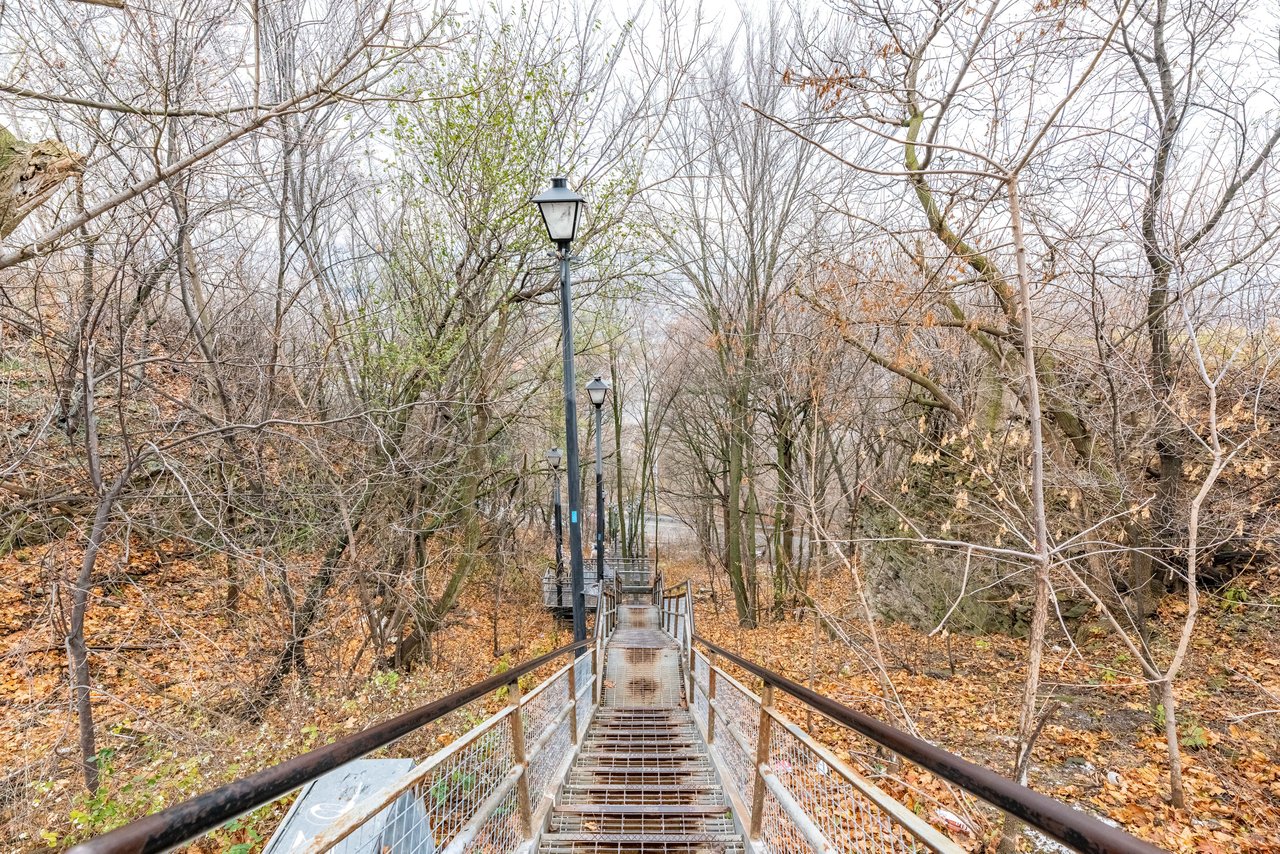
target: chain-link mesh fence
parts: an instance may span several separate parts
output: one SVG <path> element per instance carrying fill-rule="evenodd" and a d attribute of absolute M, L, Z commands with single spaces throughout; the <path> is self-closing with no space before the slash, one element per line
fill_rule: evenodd
<path fill-rule="evenodd" d="M 770 729 L 769 766 L 777 782 L 781 784 L 835 850 L 865 852 L 872 854 L 913 854 L 918 851 L 928 851 L 883 809 L 865 796 L 869 782 L 857 787 L 815 752 L 800 738 L 779 721 L 774 721 Z M 761 833 L 772 851 L 804 850 L 806 846 L 800 829 L 771 792 L 766 797 Z"/>
<path fill-rule="evenodd" d="M 570 661 L 515 703 L 476 725 L 470 731 L 380 791 L 339 811 L 326 833 L 306 844 L 288 850 L 318 853 L 329 851 L 345 854 L 419 854 L 423 852 L 513 852 L 529 839 L 539 820 L 536 813 L 553 795 L 574 752 L 574 723 L 580 740 L 593 714 L 597 676 L 592 667 L 597 657 L 589 652 Z M 607 629 L 597 638 L 600 646 L 607 641 Z"/>

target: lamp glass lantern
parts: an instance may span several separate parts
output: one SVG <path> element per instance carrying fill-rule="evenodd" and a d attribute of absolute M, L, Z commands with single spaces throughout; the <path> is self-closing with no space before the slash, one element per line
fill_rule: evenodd
<path fill-rule="evenodd" d="M 531 201 L 539 207 L 549 238 L 557 244 L 568 244 L 575 239 L 586 204 L 585 198 L 567 187 L 567 178 L 559 177 L 552 179 L 552 187 L 536 196 Z"/>
<path fill-rule="evenodd" d="M 552 468 L 558 470 L 563 460 L 563 452 L 559 447 L 549 449 L 546 453 L 546 460 Z"/>
<path fill-rule="evenodd" d="M 598 408 L 602 406 L 605 402 L 610 386 L 602 380 L 602 376 L 597 376 L 585 387 L 592 405 Z"/>

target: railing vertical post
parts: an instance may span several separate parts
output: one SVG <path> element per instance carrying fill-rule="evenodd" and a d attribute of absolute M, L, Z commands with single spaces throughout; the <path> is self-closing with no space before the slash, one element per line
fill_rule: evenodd
<path fill-rule="evenodd" d="M 603 657 L 600 653 L 602 648 L 599 642 L 592 649 L 592 669 L 594 676 L 593 693 L 595 700 L 595 704 L 598 708 L 602 701 L 602 690 L 603 680 L 602 665 Z"/>
<path fill-rule="evenodd" d="M 576 674 L 578 657 L 572 657 L 568 673 L 568 688 L 570 709 L 570 728 L 571 744 L 576 744 L 578 740 L 578 714 L 577 710 L 578 696 Z"/>
<path fill-rule="evenodd" d="M 772 719 L 768 713 L 774 704 L 774 688 L 767 680 L 763 685 L 761 695 L 757 745 L 755 778 L 750 816 L 750 837 L 754 840 L 759 839 L 761 834 L 764 807 L 765 785 L 763 768 L 769 761 L 771 727 Z"/>
<path fill-rule="evenodd" d="M 517 780 L 517 797 L 523 838 L 532 839 L 532 812 L 528 778 L 529 772 L 525 740 L 524 717 L 521 705 L 521 692 L 518 678 L 508 685 L 508 697 L 510 706 L 515 710 L 510 718 L 512 738 L 512 752 L 515 763 L 524 769 Z"/>
<path fill-rule="evenodd" d="M 708 685 L 707 740 L 708 744 L 714 743 L 716 713 L 714 701 L 716 697 L 716 666 L 717 656 L 712 651 L 708 656 Z"/>
<path fill-rule="evenodd" d="M 696 659 L 691 646 L 681 652 L 686 656 L 687 664 L 687 696 L 690 709 L 695 711 L 696 717 L 696 677 L 695 673 Z"/>

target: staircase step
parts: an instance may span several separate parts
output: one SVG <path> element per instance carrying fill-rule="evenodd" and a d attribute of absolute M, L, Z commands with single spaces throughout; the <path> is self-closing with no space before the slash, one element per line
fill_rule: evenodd
<path fill-rule="evenodd" d="M 553 834 L 589 833 L 595 835 L 618 835 L 633 838 L 641 836 L 662 836 L 698 840 L 709 836 L 732 837 L 735 830 L 731 817 L 722 816 L 718 818 L 647 815 L 634 815 L 626 817 L 594 817 L 565 815 L 556 817 L 547 832 Z"/>
<path fill-rule="evenodd" d="M 741 847 L 741 837 L 732 833 L 699 833 L 693 834 L 667 833 L 597 833 L 577 831 L 564 833 L 543 834 L 542 840 L 544 844 L 583 843 L 588 844 L 595 843 L 637 845 L 642 846 L 679 844 L 694 845 L 717 844 L 736 844 Z"/>
<path fill-rule="evenodd" d="M 556 813 L 568 813 L 580 815 L 614 815 L 618 816 L 637 815 L 662 815 L 721 816 L 727 811 L 723 805 L 666 805 L 659 808 L 649 805 L 607 804 L 576 803 L 562 805 L 556 809 Z"/>
<path fill-rule="evenodd" d="M 650 785 L 641 787 L 631 784 L 612 784 L 608 783 L 580 784 L 570 782 L 563 791 L 562 804 L 649 804 L 690 805 L 723 806 L 723 799 L 717 786 L 711 782 L 700 785 Z M 633 797 L 635 801 L 629 801 L 627 797 Z"/>
<path fill-rule="evenodd" d="M 699 764 L 692 764 L 682 768 L 639 768 L 595 767 L 574 769 L 570 775 L 569 782 L 573 785 L 596 785 L 607 782 L 623 785 L 638 785 L 649 786 L 666 785 L 679 786 L 700 784 L 707 785 L 716 785 L 716 779 L 710 768 Z"/>
<path fill-rule="evenodd" d="M 745 849 L 736 835 L 731 842 L 660 842 L 648 843 L 641 841 L 629 841 L 609 843 L 598 842 L 546 841 L 546 836 L 540 850 L 545 854 L 605 854 L 678 854 L 741 854 Z"/>

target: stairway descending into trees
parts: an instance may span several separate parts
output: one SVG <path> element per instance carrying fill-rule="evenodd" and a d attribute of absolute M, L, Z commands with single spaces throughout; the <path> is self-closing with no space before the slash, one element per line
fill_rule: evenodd
<path fill-rule="evenodd" d="M 573 854 L 577 852 L 743 852 L 745 847 L 703 741 L 698 736 L 683 689 L 685 682 L 680 651 L 671 637 L 659 629 L 656 605 L 619 605 L 619 623 L 607 650 L 603 702 L 587 732 L 580 751 L 570 770 L 559 802 L 552 812 L 539 850 L 545 854 Z"/>

